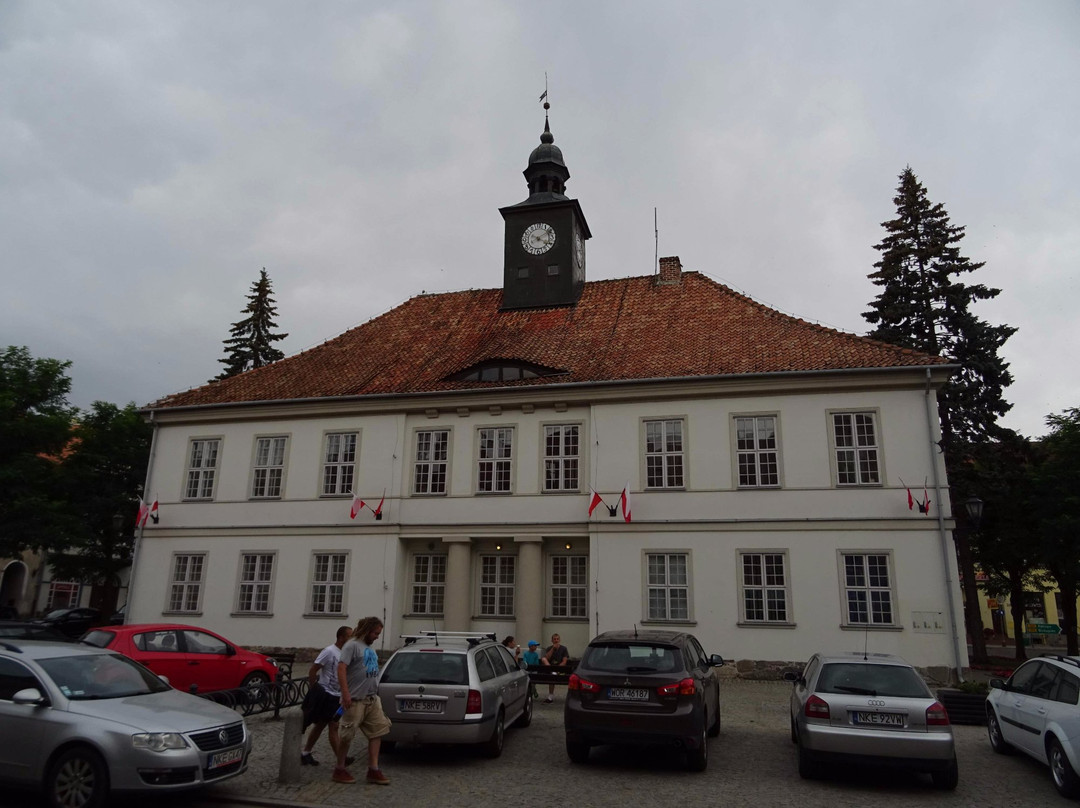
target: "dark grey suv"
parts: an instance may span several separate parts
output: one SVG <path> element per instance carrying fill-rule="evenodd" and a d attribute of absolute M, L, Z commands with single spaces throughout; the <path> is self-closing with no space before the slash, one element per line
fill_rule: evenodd
<path fill-rule="evenodd" d="M 718 668 L 724 663 L 720 654 L 706 655 L 695 636 L 674 630 L 634 630 L 603 632 L 590 642 L 568 683 L 564 715 L 567 754 L 574 763 L 586 763 L 591 746 L 603 744 L 666 745 L 685 750 L 689 770 L 702 772 L 707 766 L 707 736 L 715 738 L 721 728 Z"/>

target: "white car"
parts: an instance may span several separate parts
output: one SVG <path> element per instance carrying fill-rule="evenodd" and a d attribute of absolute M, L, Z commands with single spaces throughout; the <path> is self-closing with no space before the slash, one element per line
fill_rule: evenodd
<path fill-rule="evenodd" d="M 1062 796 L 1073 798 L 1080 796 L 1080 749 L 1077 745 L 1080 741 L 1080 657 L 1046 656 L 1024 662 L 1007 681 L 990 679 L 991 691 L 986 701 L 988 732 L 992 748 L 996 753 L 1007 754 L 1017 749 L 1049 765 L 1055 787 Z"/>

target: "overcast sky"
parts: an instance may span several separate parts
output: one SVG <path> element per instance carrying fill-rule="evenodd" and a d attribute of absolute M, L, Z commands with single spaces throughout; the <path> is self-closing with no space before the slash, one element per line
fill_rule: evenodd
<path fill-rule="evenodd" d="M 955 223 L 967 227 L 962 254 L 987 264 L 971 279 L 1004 290 L 974 310 L 987 321 L 1020 328 L 1003 349 L 1016 380 L 1005 394 L 1015 407 L 1002 423 L 1029 436 L 1045 433 L 1044 416 L 1080 404 L 1077 309 L 1080 289 L 1080 5 L 1076 0 L 933 2 L 449 2 L 1 1 L 0 22 L 0 345 L 26 345 L 33 355 L 72 360 L 72 404 L 146 402 L 203 383 L 220 371 L 224 340 L 262 266 L 272 279 L 286 355 L 311 347 L 422 292 L 501 287 L 504 227 L 498 209 L 528 196 L 522 172 L 544 126 L 539 96 L 549 75 L 551 128 L 571 172 L 566 193 L 580 201 L 594 236 L 587 244 L 590 280 L 650 274 L 654 267 L 653 209 L 658 210 L 660 252 L 785 312 L 850 332 L 867 333 L 862 314 L 878 292 L 868 279 L 901 171 L 909 165 Z"/>

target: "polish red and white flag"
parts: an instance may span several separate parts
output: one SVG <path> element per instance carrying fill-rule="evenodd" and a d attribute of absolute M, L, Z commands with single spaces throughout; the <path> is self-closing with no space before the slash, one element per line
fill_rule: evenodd
<path fill-rule="evenodd" d="M 357 515 L 365 505 L 362 499 L 354 493 L 351 507 L 350 516 L 351 519 L 355 519 Z"/>
<path fill-rule="evenodd" d="M 628 482 L 622 491 L 620 499 L 624 522 L 629 523 L 631 522 L 630 486 Z"/>

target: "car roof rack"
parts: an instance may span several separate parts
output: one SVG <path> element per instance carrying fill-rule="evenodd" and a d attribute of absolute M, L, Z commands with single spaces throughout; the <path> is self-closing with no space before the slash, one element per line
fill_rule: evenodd
<path fill-rule="evenodd" d="M 1077 658 L 1063 655 L 1044 655 L 1042 656 L 1050 658 L 1079 667 L 1080 667 L 1080 662 Z"/>
<path fill-rule="evenodd" d="M 413 634 L 403 634 L 399 637 L 405 641 L 405 645 L 410 645 L 420 640 L 432 640 L 437 644 L 440 638 L 466 640 L 470 646 L 474 646 L 485 640 L 496 641 L 496 636 L 494 632 L 448 631 L 429 630 Z"/>

